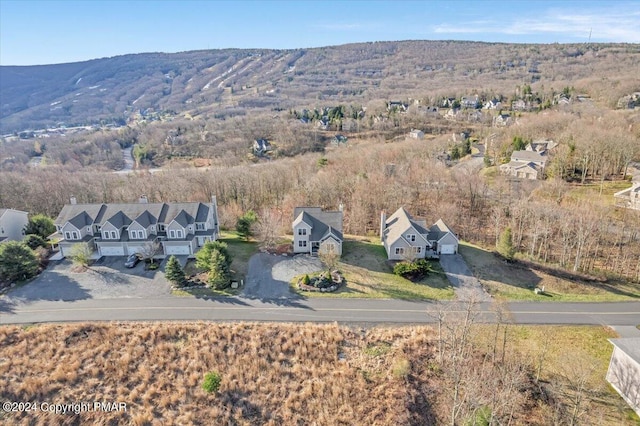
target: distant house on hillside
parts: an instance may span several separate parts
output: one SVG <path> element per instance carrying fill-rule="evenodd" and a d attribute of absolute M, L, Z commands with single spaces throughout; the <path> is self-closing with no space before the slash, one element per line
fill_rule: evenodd
<path fill-rule="evenodd" d="M 270 142 L 268 140 L 264 139 L 256 139 L 253 144 L 253 148 L 254 154 L 260 156 L 264 155 L 268 152 L 272 151 L 272 146 Z"/>
<path fill-rule="evenodd" d="M 614 194 L 614 197 L 616 202 L 616 206 L 628 208 L 638 210 L 640 210 L 640 182 L 632 184 L 632 187 L 618 192 Z"/>
<path fill-rule="evenodd" d="M 28 214 L 27 212 L 11 209 L 4 209 L 0 208 L 0 243 L 6 241 L 21 241 L 24 237 L 24 230 L 28 223 Z"/>
<path fill-rule="evenodd" d="M 525 150 L 539 153 L 541 155 L 545 155 L 551 150 L 555 148 L 558 144 L 552 140 L 536 140 L 526 145 Z"/>
<path fill-rule="evenodd" d="M 606 379 L 612 386 L 623 398 L 636 413 L 640 416 L 640 338 L 619 338 L 608 340 L 613 344 L 614 348 L 607 373 Z"/>
<path fill-rule="evenodd" d="M 508 114 L 500 114 L 493 118 L 493 126 L 496 127 L 503 127 L 508 126 L 512 123 L 512 119 L 510 115 Z"/>
<path fill-rule="evenodd" d="M 465 96 L 461 97 L 460 104 L 462 108 L 467 108 L 474 109 L 478 107 L 479 105 L 479 99 L 478 95 L 473 95 L 475 96 Z"/>
<path fill-rule="evenodd" d="M 324 211 L 319 207 L 296 207 L 294 211 L 294 219 L 292 224 L 293 232 L 293 249 L 294 253 L 307 253 L 312 255 L 316 255 L 324 253 L 333 253 L 338 255 L 342 254 L 343 233 L 342 235 L 343 215 L 342 207 L 339 211 Z"/>
<path fill-rule="evenodd" d="M 511 156 L 511 161 L 508 163 L 500 166 L 500 171 L 504 174 L 519 178 L 529 179 L 533 180 L 542 178 L 546 166 L 547 158 L 539 153 L 531 151 L 524 150 L 522 151 L 514 151 Z"/>
<path fill-rule="evenodd" d="M 347 143 L 348 139 L 346 136 L 339 134 L 335 136 L 334 136 L 331 141 L 332 144 L 337 146 L 338 145 L 344 145 Z"/>
<path fill-rule="evenodd" d="M 400 101 L 388 101 L 387 104 L 387 111 L 390 112 L 406 112 L 408 108 L 408 105 Z"/>
<path fill-rule="evenodd" d="M 423 131 L 416 129 L 412 129 L 409 134 L 409 137 L 415 139 L 420 140 L 424 139 L 425 134 L 424 133 Z"/>
<path fill-rule="evenodd" d="M 501 103 L 500 100 L 494 98 L 488 101 L 484 104 L 483 109 L 494 110 L 498 109 L 501 107 Z"/>

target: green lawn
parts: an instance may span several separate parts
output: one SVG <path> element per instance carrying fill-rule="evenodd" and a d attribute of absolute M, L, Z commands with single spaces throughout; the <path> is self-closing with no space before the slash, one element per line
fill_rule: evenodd
<path fill-rule="evenodd" d="M 467 243 L 460 243 L 459 251 L 474 274 L 485 286 L 495 298 L 503 300 L 528 300 L 532 301 L 585 302 L 620 301 L 638 300 L 640 296 L 640 285 L 626 282 L 611 282 L 603 283 L 572 280 L 529 268 L 522 265 L 506 263 L 487 250 Z M 539 295 L 534 294 L 534 288 L 544 286 L 546 293 Z"/>
<path fill-rule="evenodd" d="M 421 281 L 415 283 L 393 274 L 391 268 L 387 262 L 386 252 L 376 238 L 368 239 L 364 237 L 351 237 L 343 242 L 343 254 L 338 266 L 346 281 L 346 286 L 333 293 L 299 292 L 307 297 L 350 298 L 386 298 L 412 300 L 431 300 L 435 299 L 444 300 L 453 299 L 454 295 L 453 289 L 450 284 L 437 261 L 430 262 L 434 271 Z M 297 276 L 292 283 L 297 282 Z"/>

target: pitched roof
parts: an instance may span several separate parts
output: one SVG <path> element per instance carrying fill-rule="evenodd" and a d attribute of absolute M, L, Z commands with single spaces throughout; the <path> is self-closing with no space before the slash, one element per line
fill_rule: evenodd
<path fill-rule="evenodd" d="M 633 338 L 622 338 L 608 339 L 612 344 L 620 349 L 630 357 L 637 363 L 640 364 L 640 338 L 635 337 Z"/>
<path fill-rule="evenodd" d="M 195 202 L 184 202 L 182 203 L 143 203 L 109 204 L 68 204 L 64 206 L 54 223 L 61 226 L 70 221 L 79 222 L 82 226 L 94 223 L 101 224 L 108 220 L 116 226 L 129 225 L 134 217 L 142 220 L 148 220 L 152 223 L 169 223 L 176 218 L 182 226 L 195 221 L 205 222 L 210 212 L 211 204 Z M 145 213 L 149 216 L 145 219 L 141 219 Z"/>
<path fill-rule="evenodd" d="M 511 161 L 531 162 L 535 162 L 546 163 L 547 159 L 543 156 L 538 153 L 538 152 L 523 150 L 521 151 L 514 151 L 511 156 Z"/>
<path fill-rule="evenodd" d="M 412 216 L 401 206 L 397 211 L 392 214 L 385 222 L 383 234 L 383 238 L 390 244 L 391 244 L 401 238 L 404 232 L 408 229 L 412 227 L 419 233 L 423 235 L 427 235 L 429 231 L 426 229 L 426 225 L 424 221 L 420 221 L 414 220 Z"/>
<path fill-rule="evenodd" d="M 136 217 L 134 221 L 146 228 L 152 224 L 153 224 L 157 223 L 157 219 L 146 210 L 145 211 L 141 213 L 138 217 Z"/>
<path fill-rule="evenodd" d="M 302 221 L 312 227 L 311 231 L 310 241 L 321 241 L 326 238 L 332 233 L 341 240 L 343 239 L 342 230 L 343 212 L 339 211 L 324 211 L 318 207 L 298 207 L 294 209 L 294 218 L 293 227 Z"/>
<path fill-rule="evenodd" d="M 447 234 L 450 234 L 457 238 L 451 229 L 446 225 L 442 219 L 439 219 L 435 224 L 430 227 L 428 239 L 431 241 L 435 241 L 439 240 Z"/>

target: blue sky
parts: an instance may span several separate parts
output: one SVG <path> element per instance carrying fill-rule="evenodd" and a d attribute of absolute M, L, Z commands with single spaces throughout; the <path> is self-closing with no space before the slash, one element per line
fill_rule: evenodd
<path fill-rule="evenodd" d="M 617 42 L 640 43 L 640 1 L 541 1 L 483 1 L 479 0 L 455 1 L 202 1 L 29 1 L 0 0 L 0 65 L 27 65 L 72 62 L 131 53 L 154 52 L 173 52 L 189 50 L 227 48 L 306 48 L 369 41 L 412 40 L 462 40 L 527 43 L 587 42 L 591 31 L 591 42 Z"/>

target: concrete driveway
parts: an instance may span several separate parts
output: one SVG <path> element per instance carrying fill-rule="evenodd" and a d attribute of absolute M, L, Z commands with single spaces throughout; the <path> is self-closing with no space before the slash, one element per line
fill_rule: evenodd
<path fill-rule="evenodd" d="M 479 280 L 474 276 L 466 263 L 460 254 L 452 255 L 440 255 L 440 263 L 448 279 L 454 288 L 457 300 L 471 300 L 479 302 L 488 301 L 492 301 L 491 296 L 483 289 Z"/>
<path fill-rule="evenodd" d="M 304 274 L 316 272 L 322 269 L 322 264 L 318 258 L 309 256 L 299 255 L 292 258 L 263 253 L 259 253 L 252 256 L 249 261 L 247 278 L 243 291 L 243 296 L 248 298 L 267 299 L 265 300 L 274 299 L 291 298 L 295 295 L 290 292 L 289 283 L 294 276 Z"/>
<path fill-rule="evenodd" d="M 163 271 L 164 260 L 160 269 L 153 271 L 145 271 L 143 262 L 130 269 L 124 267 L 125 257 L 102 257 L 87 270 L 83 272 L 73 272 L 71 262 L 67 260 L 52 262 L 46 270 L 32 281 L 10 291 L 6 296 L 12 303 L 27 303 L 35 301 L 55 301 L 59 300 L 68 301 L 91 299 L 137 298 L 149 298 L 161 296 L 166 296 L 170 294 L 170 284 L 164 277 Z"/>

